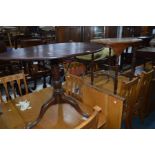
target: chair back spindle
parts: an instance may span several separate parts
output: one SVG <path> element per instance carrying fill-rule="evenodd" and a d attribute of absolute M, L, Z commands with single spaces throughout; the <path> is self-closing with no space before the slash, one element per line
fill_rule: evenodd
<path fill-rule="evenodd" d="M 3 77 L 0 78 L 0 85 L 4 87 L 4 91 L 6 95 L 6 99 L 7 101 L 11 100 L 10 92 L 12 92 L 12 93 L 15 99 L 17 96 L 17 92 L 18 92 L 20 96 L 25 95 L 22 93 L 22 89 L 21 87 L 22 83 L 24 84 L 25 92 L 27 95 L 28 93 L 28 87 L 26 81 L 25 75 L 22 73 L 18 73 L 20 74 L 16 74 Z M 1 101 L 3 101 L 2 97 L 2 93 L 0 91 L 0 97 Z"/>
<path fill-rule="evenodd" d="M 66 94 L 71 95 L 71 96 L 76 98 L 76 99 L 80 101 L 82 100 L 82 95 L 81 90 L 83 83 L 84 85 L 84 80 L 80 77 L 79 77 L 75 75 L 69 74 L 66 76 L 65 87 L 64 86 Z"/>
<path fill-rule="evenodd" d="M 149 106 L 148 103 L 149 94 L 150 86 L 153 76 L 153 74 L 154 70 L 152 70 L 148 72 L 143 71 L 140 76 L 139 83 L 138 81 L 137 94 L 137 103 L 135 107 L 135 112 L 139 112 L 138 113 L 140 117 L 142 122 L 143 122 L 145 113 L 147 113 L 148 107 Z"/>
<path fill-rule="evenodd" d="M 125 102 L 123 108 L 123 113 L 125 114 L 126 126 L 128 128 L 132 128 L 132 121 L 133 111 L 135 110 L 133 110 L 135 103 L 136 105 L 137 97 L 137 86 L 139 78 L 137 77 L 132 80 L 128 82 L 122 82 L 119 94 L 120 96 L 125 98 Z"/>

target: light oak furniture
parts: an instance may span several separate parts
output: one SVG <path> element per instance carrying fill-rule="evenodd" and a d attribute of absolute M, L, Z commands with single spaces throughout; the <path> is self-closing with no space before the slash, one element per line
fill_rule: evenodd
<path fill-rule="evenodd" d="M 139 80 L 137 88 L 137 102 L 135 106 L 134 107 L 136 113 L 137 111 L 140 118 L 142 123 L 144 120 L 144 116 L 146 115 L 148 108 L 149 104 L 148 106 L 148 99 L 150 87 L 151 82 L 153 78 L 154 69 L 153 71 L 153 69 L 147 72 L 143 71 L 139 76 L 140 77 Z"/>
<path fill-rule="evenodd" d="M 66 78 L 65 82 L 64 83 L 64 87 L 63 85 L 66 94 L 71 96 L 80 101 L 82 101 L 83 96 L 81 95 L 83 95 L 82 91 L 81 91 L 84 84 L 84 80 L 80 77 L 72 74 L 67 74 L 65 78 Z"/>
<path fill-rule="evenodd" d="M 16 74 L 3 77 L 0 78 L 0 82 L 1 88 L 4 87 L 4 91 L 6 95 L 6 100 L 9 101 L 11 100 L 10 92 L 11 90 L 15 99 L 17 96 L 18 95 L 22 96 L 23 94 L 21 85 L 23 85 L 24 86 L 25 94 L 28 94 L 28 87 L 26 81 L 25 74 L 23 73 L 18 73 L 20 74 Z M 2 102 L 6 102 L 4 101 L 3 101 L 1 93 L 2 90 L 0 90 L 0 101 Z"/>
<path fill-rule="evenodd" d="M 116 129 L 122 128 L 121 127 L 122 115 L 124 100 L 125 102 L 124 98 L 121 97 L 117 95 L 115 95 L 109 91 L 105 89 L 101 89 L 91 85 L 84 85 L 83 89 L 82 87 L 83 95 L 83 104 L 84 102 L 86 106 L 87 105 L 93 108 L 93 107 L 97 105 L 98 106 L 102 109 L 100 113 L 99 112 L 98 128 Z"/>
<path fill-rule="evenodd" d="M 0 115 L 0 128 L 7 128 L 11 129 L 16 128 L 22 129 L 20 128 L 26 128 L 26 127 L 29 122 L 33 122 L 37 117 L 43 104 L 49 101 L 53 95 L 53 90 L 52 86 L 47 88 L 40 90 L 42 91 L 30 93 L 26 95 L 13 99 L 15 100 L 11 100 L 6 104 L 2 104 L 2 105 L 3 114 Z M 92 120 L 96 122 L 97 116 L 99 114 L 97 114 L 100 110 L 100 108 L 94 108 L 98 111 L 97 113 L 88 105 L 82 104 L 84 103 L 79 102 L 79 106 L 87 113 L 89 114 L 89 118 L 85 118 L 74 109 L 75 108 L 68 104 L 56 104 L 50 107 L 47 111 L 42 119 L 35 127 L 35 128 L 44 129 L 70 129 L 77 128 L 80 124 L 81 128 L 82 128 L 85 123 L 87 124 L 88 123 Z M 20 101 L 24 101 L 27 100 L 30 102 L 31 109 L 28 109 L 24 111 L 21 111 L 19 107 L 15 105 Z"/>
<path fill-rule="evenodd" d="M 138 78 L 135 78 L 128 82 L 122 82 L 121 88 L 119 94 L 121 96 L 125 98 L 125 102 L 123 106 L 123 113 L 124 115 L 126 128 L 132 128 L 132 119 L 134 111 L 134 106 L 136 105 L 137 97 L 137 90 Z"/>
<path fill-rule="evenodd" d="M 89 85 L 90 79 L 89 80 L 84 77 L 79 77 L 75 75 L 69 74 L 67 74 L 65 84 L 64 82 L 64 87 L 65 93 L 72 96 L 77 99 L 77 100 L 82 102 L 87 105 L 88 105 L 92 108 L 96 106 L 96 105 L 100 107 L 101 108 L 101 112 L 99 114 L 98 128 L 121 128 L 122 110 L 124 99 L 118 96 L 113 94 L 111 87 L 108 91 L 108 87 L 114 86 L 112 85 L 114 84 L 108 85 L 107 84 L 107 88 L 103 87 L 95 87 L 97 80 L 95 79 L 93 87 L 90 83 Z M 98 81 L 101 82 L 101 80 Z"/>
<path fill-rule="evenodd" d="M 86 121 L 83 122 L 74 129 L 97 129 L 98 127 L 98 117 L 99 113 L 101 110 L 102 109 L 98 106 L 96 106 L 92 109 L 94 109 L 94 111 L 92 115 L 90 116 L 89 117 Z"/>
<path fill-rule="evenodd" d="M 116 118 L 119 120 L 111 121 L 113 124 L 113 122 L 117 122 L 117 128 L 120 127 L 122 120 L 126 120 L 125 121 L 126 128 L 132 128 L 132 117 L 134 114 L 134 106 L 136 105 L 137 99 L 137 92 L 138 78 L 134 78 L 134 79 L 129 81 L 129 78 L 122 76 L 118 76 L 118 92 L 116 96 L 115 94 L 115 97 L 112 102 L 109 101 L 111 105 L 112 106 L 116 108 L 112 108 L 117 115 L 113 116 L 110 117 L 114 119 Z M 111 78 L 109 79 L 106 77 L 102 78 L 102 82 L 100 77 L 95 80 L 95 87 L 98 87 L 95 89 L 99 89 L 100 91 L 104 91 L 108 92 L 113 96 L 114 96 L 113 91 L 113 86 L 114 88 L 113 81 Z M 118 104 L 115 106 L 115 104 L 113 104 L 114 100 L 114 99 L 119 98 L 121 98 L 121 96 L 124 100 L 125 101 Z M 87 101 L 84 100 L 85 103 L 93 99 L 91 99 Z M 100 105 L 99 105 L 102 109 L 106 109 L 101 107 L 103 106 Z M 88 82 L 88 80 L 86 79 L 84 80 Z M 91 94 L 94 95 L 94 93 Z M 112 128 L 111 125 L 110 128 Z M 94 102 L 96 103 L 95 100 Z M 92 98 L 91 96 L 90 98 Z M 96 99 L 97 101 L 97 98 Z M 108 117 L 108 114 L 107 115 Z M 107 121 L 108 123 L 108 120 Z"/>

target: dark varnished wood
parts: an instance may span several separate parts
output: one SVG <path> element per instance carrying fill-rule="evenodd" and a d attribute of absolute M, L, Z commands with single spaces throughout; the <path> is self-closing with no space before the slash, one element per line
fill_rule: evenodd
<path fill-rule="evenodd" d="M 59 43 L 57 44 L 53 44 L 36 46 L 32 47 L 14 50 L 5 53 L 0 55 L 0 60 L 43 60 L 47 59 L 48 60 L 52 60 L 51 63 L 51 75 L 52 73 L 54 91 L 53 95 L 47 102 L 42 105 L 39 115 L 34 121 L 29 124 L 26 128 L 32 128 L 36 126 L 41 120 L 45 113 L 49 108 L 51 106 L 57 104 L 63 103 L 67 103 L 74 107 L 83 117 L 88 117 L 88 114 L 84 113 L 80 107 L 79 106 L 78 102 L 71 97 L 65 95 L 63 91 L 61 79 L 59 64 L 60 63 L 59 59 L 80 55 L 97 52 L 103 49 L 103 45 L 99 44 L 91 43 Z"/>
<path fill-rule="evenodd" d="M 43 43 L 44 42 L 40 39 L 24 39 L 23 41 L 22 39 L 20 45 L 21 43 L 21 47 L 29 47 L 33 46 L 42 45 Z"/>
<path fill-rule="evenodd" d="M 6 51 L 6 47 L 5 43 L 0 41 L 0 53 L 2 53 Z"/>
<path fill-rule="evenodd" d="M 0 54 L 0 60 L 46 60 L 51 60 L 65 58 L 73 56 L 82 55 L 86 54 L 91 53 L 97 52 L 103 49 L 103 45 L 102 44 L 88 43 L 58 43 L 56 44 L 52 44 L 35 46 L 31 47 L 15 49 L 13 49 L 5 53 Z"/>
<path fill-rule="evenodd" d="M 143 64 L 144 62 L 144 66 L 147 61 L 152 61 L 154 65 L 155 59 L 155 47 L 143 47 L 145 48 L 138 49 L 136 52 L 136 59 L 140 60 Z"/>
<path fill-rule="evenodd" d="M 151 56 L 149 57 L 154 56 L 155 56 L 155 47 L 146 47 L 144 48 L 138 49 L 136 53 L 139 54 L 143 55 L 144 54 L 146 56 Z"/>

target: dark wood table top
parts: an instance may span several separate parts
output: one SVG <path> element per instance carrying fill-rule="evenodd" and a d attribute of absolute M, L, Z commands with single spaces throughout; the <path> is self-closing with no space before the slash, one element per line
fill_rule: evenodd
<path fill-rule="evenodd" d="M 75 56 L 87 54 L 94 53 L 99 51 L 103 49 L 103 45 L 102 44 L 92 43 L 82 43 L 78 42 L 80 43 L 60 43 L 44 45 L 35 46 L 31 47 L 15 49 L 7 50 L 9 51 L 0 54 L 0 60 L 45 60 L 45 59 L 49 60 L 65 58 Z"/>
<path fill-rule="evenodd" d="M 139 49 L 136 51 L 141 52 L 149 52 L 154 53 L 155 51 L 155 47 L 147 47 Z"/>
<path fill-rule="evenodd" d="M 138 49 L 136 52 L 136 57 L 139 58 L 137 57 L 142 58 L 140 57 L 147 59 L 145 58 L 153 59 L 151 60 L 155 59 L 155 47 L 143 47 L 145 48 Z"/>

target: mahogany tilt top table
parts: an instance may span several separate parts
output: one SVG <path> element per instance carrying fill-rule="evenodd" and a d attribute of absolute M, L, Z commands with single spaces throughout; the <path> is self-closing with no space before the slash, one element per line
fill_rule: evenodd
<path fill-rule="evenodd" d="M 103 49 L 103 45 L 94 43 L 83 43 L 77 42 L 79 43 L 60 43 L 44 45 L 33 46 L 31 47 L 22 48 L 7 50 L 7 52 L 1 53 L 0 56 L 0 60 L 49 60 L 62 59 L 74 56 L 81 55 L 89 54 L 97 52 Z"/>
<path fill-rule="evenodd" d="M 51 60 L 51 71 L 53 82 L 53 86 L 54 90 L 53 97 L 51 94 L 51 98 L 46 103 L 45 102 L 41 108 L 39 115 L 35 121 L 28 124 L 26 128 L 32 128 L 39 123 L 42 118 L 47 110 L 51 105 L 58 104 L 67 103 L 72 105 L 79 113 L 85 117 L 88 117 L 88 114 L 84 113 L 75 99 L 70 96 L 66 96 L 64 93 L 62 86 L 60 71 L 59 64 L 60 63 L 62 59 L 75 56 L 94 53 L 99 51 L 103 49 L 103 45 L 102 44 L 90 43 L 82 43 L 78 42 L 80 43 L 58 43 L 54 44 L 42 45 L 25 48 L 13 49 L 6 52 L 0 54 L 0 60 L 31 60 L 29 61 L 36 60 Z"/>

